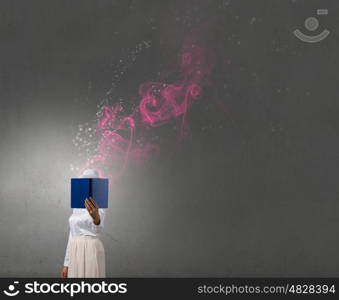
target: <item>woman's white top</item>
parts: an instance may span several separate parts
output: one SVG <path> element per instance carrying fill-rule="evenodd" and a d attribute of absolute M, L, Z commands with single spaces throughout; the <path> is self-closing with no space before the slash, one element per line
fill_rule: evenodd
<path fill-rule="evenodd" d="M 96 236 L 100 235 L 104 227 L 104 223 L 105 211 L 103 208 L 99 208 L 100 221 L 100 225 L 95 225 L 92 218 L 86 208 L 74 208 L 72 214 L 69 218 L 69 225 L 70 227 L 64 262 L 64 266 L 69 266 L 69 262 L 70 240 L 74 237 L 84 235 Z"/>

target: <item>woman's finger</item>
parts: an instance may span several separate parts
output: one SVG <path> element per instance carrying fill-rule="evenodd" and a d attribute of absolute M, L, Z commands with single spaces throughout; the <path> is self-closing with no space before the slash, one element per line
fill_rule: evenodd
<path fill-rule="evenodd" d="M 93 204 L 92 206 L 91 202 L 89 198 L 86 198 L 85 203 L 87 203 L 88 206 L 93 207 Z"/>
<path fill-rule="evenodd" d="M 93 210 L 95 209 L 95 207 L 88 198 L 88 202 L 87 202 L 89 207 Z"/>
<path fill-rule="evenodd" d="M 89 199 L 91 202 L 92 204 L 93 202 L 94 207 L 97 208 L 98 208 L 98 206 L 94 199 L 91 197 L 89 197 Z"/>
<path fill-rule="evenodd" d="M 87 201 L 86 199 L 85 206 L 89 213 L 91 213 L 91 209 L 92 210 Z"/>
<path fill-rule="evenodd" d="M 98 209 L 98 207 L 95 201 L 93 200 L 94 201 L 90 200 L 92 202 L 90 202 L 93 207 L 93 209 Z"/>

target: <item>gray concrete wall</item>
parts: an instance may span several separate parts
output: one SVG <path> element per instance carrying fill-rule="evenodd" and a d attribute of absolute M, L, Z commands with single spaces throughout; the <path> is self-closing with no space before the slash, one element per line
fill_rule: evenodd
<path fill-rule="evenodd" d="M 69 200 L 69 179 L 76 174 L 70 170 L 70 164 L 79 165 L 82 159 L 72 141 L 78 125 L 95 118 L 97 106 L 111 87 L 113 74 L 124 69 L 113 91 L 111 103 L 122 97 L 127 107 L 138 102 L 138 85 L 144 81 L 157 79 L 158 72 L 170 71 L 185 34 L 202 22 L 210 24 L 211 46 L 216 51 L 217 65 L 213 75 L 213 83 L 188 114 L 193 136 L 178 147 L 172 125 L 166 125 L 155 131 L 160 138 L 161 156 L 143 168 L 129 168 L 112 192 L 102 240 L 106 248 L 107 276 L 339 276 L 339 241 L 338 160 L 339 156 L 338 43 L 337 1 L 239 0 L 235 1 L 86 1 L 4 1 L 0 3 L 0 150 L 0 276 L 58 276 L 62 266 L 68 234 Z M 305 44 L 294 38 L 292 31 L 303 26 L 303 20 L 315 14 L 317 8 L 329 8 L 329 16 L 319 17 L 321 28 L 331 29 L 331 35 L 319 44 Z M 140 51 L 135 62 L 128 61 L 137 45 L 149 41 L 151 46 Z"/>

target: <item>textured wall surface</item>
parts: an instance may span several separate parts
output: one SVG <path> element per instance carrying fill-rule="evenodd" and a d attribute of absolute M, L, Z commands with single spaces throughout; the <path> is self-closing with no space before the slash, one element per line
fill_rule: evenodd
<path fill-rule="evenodd" d="M 172 1 L 87 0 L 75 1 L 25 1 L 1 0 L 0 5 L 0 187 L 0 276 L 58 276 L 62 267 L 68 234 L 68 218 L 71 212 L 69 201 L 69 179 L 76 174 L 69 165 L 80 165 L 82 159 L 73 141 L 77 126 L 95 117 L 98 105 L 114 82 L 111 102 L 122 100 L 128 108 L 139 101 L 138 87 L 143 81 L 158 80 L 159 72 L 171 71 L 186 33 L 202 23 L 208 23 L 211 47 L 215 52 L 216 64 L 210 85 L 188 113 L 191 137 L 178 145 L 172 123 L 153 130 L 159 137 L 161 155 L 144 167 L 128 167 L 112 192 L 102 238 L 106 253 L 107 276 L 339 276 L 339 167 L 339 85 L 338 11 L 339 1 L 286 0 Z M 332 32 L 323 42 L 311 44 L 302 42 L 291 33 L 297 28 L 306 32 L 303 21 L 310 16 L 317 17 L 321 25 L 316 33 L 327 28 Z M 328 8 L 328 16 L 316 16 L 318 8 Z M 131 59 L 136 50 L 136 59 Z"/>

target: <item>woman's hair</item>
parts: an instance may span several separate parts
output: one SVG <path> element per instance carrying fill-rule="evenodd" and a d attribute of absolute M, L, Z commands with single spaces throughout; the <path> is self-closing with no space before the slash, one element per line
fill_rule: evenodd
<path fill-rule="evenodd" d="M 98 172 L 92 169 L 85 169 L 80 177 L 81 178 L 98 178 L 99 176 Z"/>

